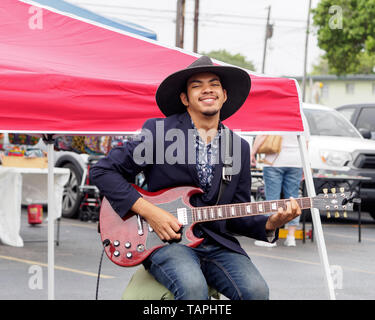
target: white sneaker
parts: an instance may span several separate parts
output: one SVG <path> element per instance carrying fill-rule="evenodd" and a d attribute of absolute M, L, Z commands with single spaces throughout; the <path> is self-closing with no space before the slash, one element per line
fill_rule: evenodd
<path fill-rule="evenodd" d="M 253 243 L 257 246 L 266 247 L 275 247 L 277 246 L 276 242 L 273 243 L 257 240 Z"/>
<path fill-rule="evenodd" d="M 293 237 L 287 236 L 286 240 L 284 241 L 284 245 L 289 247 L 293 246 L 297 246 L 296 245 L 295 237 Z"/>

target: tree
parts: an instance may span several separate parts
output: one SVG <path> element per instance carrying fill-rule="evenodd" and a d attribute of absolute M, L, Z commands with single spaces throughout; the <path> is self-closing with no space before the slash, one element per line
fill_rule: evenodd
<path fill-rule="evenodd" d="M 215 59 L 234 65 L 250 70 L 255 71 L 255 67 L 251 61 L 246 60 L 246 57 L 238 53 L 238 54 L 233 55 L 224 49 L 220 49 L 222 50 L 211 51 L 208 53 L 201 52 L 203 53 L 200 54 L 208 56 L 214 59 Z"/>
<path fill-rule="evenodd" d="M 318 63 L 312 65 L 313 69 L 311 72 L 311 75 L 325 75 L 330 74 L 330 70 L 327 58 L 320 56 L 318 59 Z"/>
<path fill-rule="evenodd" d="M 375 59 L 375 0 L 321 0 L 315 9 L 312 10 L 313 18 L 313 23 L 317 28 L 318 43 L 319 47 L 325 51 L 324 58 L 328 61 L 329 72 L 338 75 L 360 73 L 374 73 Z"/>
<path fill-rule="evenodd" d="M 368 52 L 361 52 L 358 57 L 359 58 L 359 62 L 355 69 L 353 73 L 358 74 L 374 74 L 375 59 L 375 55 L 369 55 Z M 334 68 L 331 68 L 326 57 L 321 55 L 318 59 L 317 63 L 312 65 L 313 71 L 312 69 L 311 75 L 319 75 L 338 74 Z"/>

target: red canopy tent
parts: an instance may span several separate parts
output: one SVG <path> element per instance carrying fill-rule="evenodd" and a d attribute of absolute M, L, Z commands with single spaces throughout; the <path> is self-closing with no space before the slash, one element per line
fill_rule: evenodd
<path fill-rule="evenodd" d="M 69 15 L 57 12 L 53 8 L 42 7 L 30 0 L 2 0 L 0 7 L 0 132 L 15 132 L 49 134 L 120 134 L 139 130 L 146 119 L 153 117 L 163 117 L 156 104 L 154 96 L 159 83 L 168 75 L 191 64 L 198 56 L 177 48 L 164 46 L 157 42 Z M 247 132 L 286 132 L 303 133 L 298 85 L 294 79 L 269 77 L 250 73 L 252 84 L 250 95 L 242 108 L 224 123 L 231 128 Z M 322 254 L 327 275 L 327 268 L 325 248 L 323 239 Z M 53 227 L 49 237 L 53 249 Z M 314 229 L 320 231 L 318 223 Z M 328 287 L 332 286 L 328 280 Z"/>
<path fill-rule="evenodd" d="M 1 129 L 11 131 L 54 133 L 105 133 L 131 131 L 139 129 L 145 120 L 151 117 L 161 117 L 162 115 L 157 107 L 154 96 L 159 83 L 169 74 L 185 67 L 195 60 L 197 56 L 185 51 L 164 46 L 154 41 L 123 32 L 116 32 L 44 9 L 39 11 L 25 3 L 13 0 L 2 0 L 0 11 L 0 104 L 1 108 L 0 117 Z M 251 92 L 243 108 L 225 122 L 229 127 L 243 131 L 286 131 L 303 132 L 296 80 L 283 78 L 274 78 L 251 74 L 252 84 Z"/>

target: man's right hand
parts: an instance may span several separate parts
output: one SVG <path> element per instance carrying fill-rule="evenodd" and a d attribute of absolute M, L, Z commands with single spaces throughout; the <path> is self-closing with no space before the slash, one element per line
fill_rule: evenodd
<path fill-rule="evenodd" d="M 142 216 L 149 224 L 157 234 L 162 241 L 166 241 L 177 240 L 181 239 L 181 234 L 177 233 L 180 229 L 182 225 L 175 216 L 165 210 L 158 207 L 143 198 L 139 198 L 134 204 L 131 210 L 136 213 Z"/>

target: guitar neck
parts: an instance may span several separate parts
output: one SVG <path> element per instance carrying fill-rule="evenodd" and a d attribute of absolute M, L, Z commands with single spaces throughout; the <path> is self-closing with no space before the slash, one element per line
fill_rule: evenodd
<path fill-rule="evenodd" d="M 209 221 L 220 220 L 258 215 L 262 215 L 270 213 L 276 213 L 279 207 L 286 209 L 286 204 L 289 199 L 284 199 L 280 200 L 275 200 L 258 202 L 240 203 L 233 204 L 219 205 L 204 207 L 200 207 L 192 208 L 192 212 L 193 222 L 205 222 Z M 312 203 L 311 198 L 307 197 L 295 199 L 302 210 L 312 208 Z"/>

